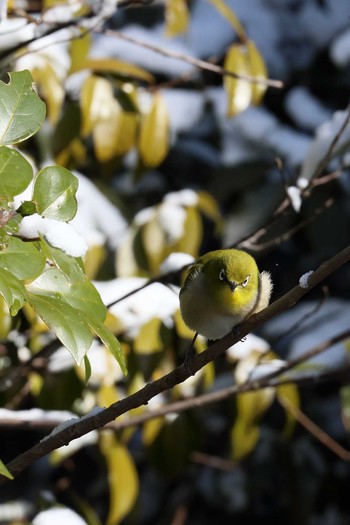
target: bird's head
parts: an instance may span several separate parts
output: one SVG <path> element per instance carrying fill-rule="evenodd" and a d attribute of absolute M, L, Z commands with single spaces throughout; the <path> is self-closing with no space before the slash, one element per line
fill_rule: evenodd
<path fill-rule="evenodd" d="M 216 305 L 222 308 L 223 313 L 226 310 L 232 312 L 232 309 L 238 309 L 244 308 L 256 300 L 258 294 L 259 280 L 259 271 L 254 258 L 244 251 L 232 249 L 233 250 L 220 250 L 208 253 L 207 258 L 203 263 L 202 271 L 206 281 L 209 293 Z"/>

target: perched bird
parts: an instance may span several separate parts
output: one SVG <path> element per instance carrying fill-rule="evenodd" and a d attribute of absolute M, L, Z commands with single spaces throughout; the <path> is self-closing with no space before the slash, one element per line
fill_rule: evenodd
<path fill-rule="evenodd" d="M 254 258 L 244 251 L 233 249 L 225 249 L 210 252 L 199 258 L 190 268 L 180 293 L 180 308 L 183 319 L 187 326 L 196 332 L 210 339 L 217 339 L 223 337 L 234 327 L 253 314 L 265 308 L 269 303 L 272 287 L 272 282 L 269 272 L 260 273 Z"/>

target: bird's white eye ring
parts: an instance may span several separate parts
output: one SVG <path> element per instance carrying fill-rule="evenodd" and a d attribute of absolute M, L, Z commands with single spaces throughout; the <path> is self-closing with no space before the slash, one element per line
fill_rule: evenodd
<path fill-rule="evenodd" d="M 250 275 L 248 275 L 241 284 L 242 287 L 246 287 L 249 281 Z"/>
<path fill-rule="evenodd" d="M 225 281 L 226 277 L 225 270 L 223 269 L 221 269 L 219 275 L 219 280 L 223 281 L 224 279 Z"/>

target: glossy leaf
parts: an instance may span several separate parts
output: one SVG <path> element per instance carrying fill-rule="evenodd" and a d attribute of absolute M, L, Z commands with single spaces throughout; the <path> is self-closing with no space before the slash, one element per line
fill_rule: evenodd
<path fill-rule="evenodd" d="M 167 0 L 165 4 L 165 19 L 166 23 L 165 28 L 165 34 L 169 37 L 173 37 L 178 35 L 186 31 L 188 27 L 189 21 L 189 12 L 186 0 Z"/>
<path fill-rule="evenodd" d="M 70 171 L 65 168 L 56 166 L 49 166 L 42 169 L 38 174 L 34 184 L 33 198 L 36 202 L 38 211 L 42 216 L 69 222 L 75 216 L 77 208 L 76 196 L 76 192 L 78 188 L 78 180 Z"/>
<path fill-rule="evenodd" d="M 224 84 L 228 98 L 228 106 L 227 113 L 229 117 L 231 117 L 247 109 L 252 100 L 252 84 L 246 80 L 225 75 L 224 80 Z M 234 44 L 229 49 L 225 57 L 224 66 L 225 69 L 239 75 L 251 75 L 251 73 L 247 59 L 247 51 L 245 46 L 241 44 Z"/>
<path fill-rule="evenodd" d="M 101 341 L 105 345 L 115 358 L 122 370 L 124 375 L 127 375 L 127 370 L 126 363 L 123 351 L 121 346 L 118 340 L 112 331 L 106 326 L 95 318 L 89 318 L 88 321 L 89 325 L 93 331 Z"/>
<path fill-rule="evenodd" d="M 40 128 L 44 120 L 46 112 L 46 108 L 44 103 L 38 96 L 33 87 L 33 80 L 29 71 L 24 71 L 9 73 L 10 81 L 7 85 L 0 80 L 0 144 L 5 145 L 18 143 L 28 138 L 37 132 Z"/>
<path fill-rule="evenodd" d="M 92 344 L 93 338 L 90 328 L 83 314 L 66 303 L 59 298 L 53 297 L 50 295 L 29 293 L 29 302 L 39 316 L 56 335 L 61 342 L 70 352 L 78 365 Z"/>
<path fill-rule="evenodd" d="M 71 283 L 80 282 L 86 278 L 84 272 L 83 265 L 82 261 L 78 258 L 73 257 L 67 254 L 61 250 L 52 246 L 42 239 L 40 242 L 41 248 L 47 259 L 51 260 L 68 278 Z"/>
<path fill-rule="evenodd" d="M 0 475 L 4 476 L 9 479 L 14 479 L 13 475 L 11 474 L 5 465 L 0 458 Z"/>
<path fill-rule="evenodd" d="M 51 268 L 42 273 L 30 286 L 29 288 L 32 293 L 43 293 L 60 299 L 79 311 L 90 317 L 103 322 L 106 316 L 107 310 L 101 299 L 99 294 L 94 286 L 86 277 L 82 281 L 71 282 L 61 270 L 55 268 Z"/>
<path fill-rule="evenodd" d="M 15 196 L 23 192 L 27 188 L 33 177 L 33 170 L 29 162 L 16 150 L 8 148 L 5 146 L 0 146 L 0 194 L 7 197 L 10 201 Z"/>
<path fill-rule="evenodd" d="M 165 158 L 169 149 L 169 118 L 167 106 L 161 94 L 158 93 L 154 96 L 152 105 L 149 113 L 143 117 L 140 130 L 139 150 L 143 163 L 148 167 L 154 167 L 159 165 Z"/>
<path fill-rule="evenodd" d="M 0 250 L 0 267 L 11 272 L 13 274 L 19 279 L 33 279 L 41 274 L 45 266 L 45 258 L 32 242 L 26 242 L 14 237 L 9 237 L 7 243 Z"/>
<path fill-rule="evenodd" d="M 110 432 L 103 432 L 100 436 L 100 449 L 105 458 L 107 466 L 109 490 L 110 492 L 110 505 L 106 525 L 118 525 L 124 517 L 128 515 L 134 506 L 139 490 L 139 482 L 136 468 L 132 458 L 126 446 L 118 442 L 115 436 Z"/>
<path fill-rule="evenodd" d="M 4 299 L 10 311 L 11 315 L 16 315 L 18 312 L 28 300 L 28 295 L 26 290 L 24 286 L 20 280 L 15 277 L 12 273 L 0 267 L 0 293 Z"/>

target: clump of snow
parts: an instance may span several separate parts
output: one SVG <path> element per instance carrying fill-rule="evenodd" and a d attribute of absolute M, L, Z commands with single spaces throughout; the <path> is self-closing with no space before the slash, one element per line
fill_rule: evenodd
<path fill-rule="evenodd" d="M 178 288 L 176 287 L 169 288 L 159 283 L 152 283 L 152 284 L 140 290 L 136 293 L 117 303 L 110 307 L 110 311 L 117 319 L 130 337 L 134 337 L 138 334 L 140 327 L 149 321 L 154 318 L 160 318 L 165 325 L 171 327 L 173 326 L 173 316 L 175 312 L 179 307 Z M 104 304 L 109 304 L 121 297 L 138 288 L 147 282 L 145 278 L 129 277 L 127 278 L 120 278 L 109 281 L 99 282 L 94 282 L 95 286 L 100 294 Z"/>
<path fill-rule="evenodd" d="M 61 421 L 63 422 L 72 418 L 76 416 L 71 412 L 62 410 L 43 410 L 38 408 L 34 408 L 26 410 L 20 410 L 14 411 L 4 408 L 0 408 L 0 420 L 9 420 L 26 421 L 26 422 L 42 420 L 45 421 Z"/>
<path fill-rule="evenodd" d="M 251 333 L 246 336 L 244 340 L 239 341 L 234 345 L 228 348 L 226 354 L 228 359 L 232 361 L 240 360 L 245 358 L 250 355 L 252 351 L 258 352 L 262 354 L 268 352 L 270 349 L 270 345 L 262 338 Z"/>
<path fill-rule="evenodd" d="M 298 86 L 289 91 L 286 97 L 285 102 L 286 111 L 296 124 L 306 130 L 314 131 L 314 129 L 330 118 L 331 114 L 307 88 Z"/>
<path fill-rule="evenodd" d="M 30 239 L 37 238 L 40 234 L 53 246 L 61 249 L 70 256 L 77 257 L 83 257 L 85 254 L 88 248 L 87 244 L 84 238 L 76 232 L 74 228 L 69 224 L 55 219 L 45 218 L 38 214 L 34 214 L 23 218 L 23 219 L 19 227 L 19 233 L 22 237 Z"/>
<path fill-rule="evenodd" d="M 78 207 L 77 212 L 71 223 L 79 234 L 84 236 L 89 246 L 98 245 L 102 245 L 107 241 L 111 248 L 115 248 L 119 245 L 128 226 L 127 222 L 117 207 L 87 178 L 78 172 L 74 171 L 79 181 L 79 186 L 76 194 Z"/>
<path fill-rule="evenodd" d="M 335 38 L 330 47 L 330 56 L 333 61 L 337 66 L 344 67 L 347 65 L 350 60 L 350 30 L 348 29 Z"/>
<path fill-rule="evenodd" d="M 299 188 L 295 186 L 289 186 L 287 189 L 287 193 L 293 208 L 296 213 L 299 213 L 301 208 L 302 200 L 300 188 Z"/>
<path fill-rule="evenodd" d="M 317 129 L 315 138 L 310 144 L 301 169 L 300 176 L 309 180 L 312 178 L 320 162 L 324 157 L 334 139 L 344 124 L 345 120 L 347 117 L 347 111 L 336 111 L 331 119 L 323 124 Z M 337 150 L 339 151 L 346 143 L 350 141 L 350 125 L 348 124 L 342 134 L 337 144 Z"/>
<path fill-rule="evenodd" d="M 171 192 L 165 195 L 163 202 L 169 204 L 185 206 L 195 206 L 198 202 L 198 196 L 196 192 L 190 189 L 185 189 L 177 192 Z"/>
<path fill-rule="evenodd" d="M 158 220 L 161 227 L 166 234 L 169 243 L 173 244 L 180 239 L 184 232 L 184 227 L 186 216 L 187 216 L 186 211 L 183 207 L 171 202 L 163 202 L 158 209 Z"/>
<path fill-rule="evenodd" d="M 160 267 L 160 271 L 162 275 L 168 273 L 175 272 L 190 264 L 192 264 L 195 260 L 193 256 L 186 253 L 180 252 L 173 252 L 164 260 Z"/>
<path fill-rule="evenodd" d="M 53 508 L 43 511 L 36 515 L 32 522 L 33 525 L 60 525 L 64 524 L 69 525 L 87 525 L 87 522 L 80 517 L 77 513 L 72 510 L 68 508 Z"/>
<path fill-rule="evenodd" d="M 308 271 L 300 277 L 299 282 L 300 287 L 305 289 L 308 288 L 308 282 L 310 277 L 313 273 L 313 271 Z"/>

